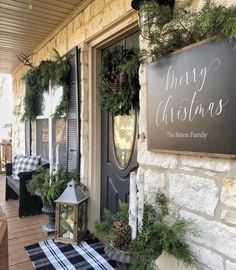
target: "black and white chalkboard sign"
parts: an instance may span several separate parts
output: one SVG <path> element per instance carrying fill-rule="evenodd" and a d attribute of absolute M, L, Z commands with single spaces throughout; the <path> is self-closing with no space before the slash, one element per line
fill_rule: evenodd
<path fill-rule="evenodd" d="M 220 41 L 215 40 L 184 50 L 161 59 L 154 63 L 148 64 L 147 73 L 148 95 L 147 100 L 148 112 L 148 128 L 147 132 L 148 148 L 154 150 L 164 150 L 236 155 L 236 48 L 236 41 Z"/>

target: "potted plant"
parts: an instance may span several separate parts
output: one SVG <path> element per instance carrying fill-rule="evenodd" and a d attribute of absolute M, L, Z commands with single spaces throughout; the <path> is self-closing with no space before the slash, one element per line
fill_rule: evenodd
<path fill-rule="evenodd" d="M 95 233 L 98 238 L 107 243 L 105 247 L 105 251 L 108 256 L 118 262 L 117 269 L 126 269 L 141 270 L 146 269 L 150 270 L 155 269 L 155 261 L 161 254 L 163 250 L 189 265 L 193 265 L 196 261 L 188 245 L 185 240 L 185 236 L 187 232 L 194 233 L 190 222 L 178 217 L 178 218 L 171 222 L 167 205 L 166 197 L 161 193 L 157 193 L 155 205 L 145 203 L 143 222 L 143 228 L 140 229 L 135 240 L 131 240 L 131 230 L 128 224 L 128 205 L 125 203 L 120 203 L 120 208 L 118 212 L 114 214 L 107 210 L 104 211 L 103 221 L 97 221 L 95 225 Z"/>
<path fill-rule="evenodd" d="M 50 174 L 50 170 L 38 166 L 31 180 L 27 185 L 27 190 L 33 195 L 38 195 L 41 197 L 43 204 L 42 212 L 48 215 L 48 224 L 44 225 L 43 228 L 44 231 L 49 233 L 54 232 L 55 228 L 55 205 L 54 200 L 56 200 L 66 188 L 68 182 L 72 179 L 78 180 L 78 176 L 76 173 L 67 171 L 61 166 L 56 173 Z"/>

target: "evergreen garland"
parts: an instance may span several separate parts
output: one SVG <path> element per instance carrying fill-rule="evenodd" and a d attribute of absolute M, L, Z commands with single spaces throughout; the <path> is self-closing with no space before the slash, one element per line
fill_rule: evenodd
<path fill-rule="evenodd" d="M 43 93 L 49 91 L 49 85 L 51 81 L 51 87 L 62 86 L 63 88 L 63 93 L 62 98 L 60 103 L 57 107 L 53 115 L 55 119 L 60 117 L 63 114 L 67 112 L 69 105 L 69 99 L 68 92 L 69 94 L 68 78 L 68 74 L 70 70 L 69 64 L 65 58 L 60 56 L 58 52 L 54 48 L 55 56 L 53 60 L 41 61 L 40 66 L 30 68 L 27 73 L 23 76 L 26 86 L 26 90 L 24 100 L 24 114 L 21 120 L 29 120 L 33 121 L 36 117 L 39 109 L 43 107 Z"/>
<path fill-rule="evenodd" d="M 102 66 L 100 75 L 101 81 L 99 91 L 99 96 L 102 107 L 106 110 L 113 115 L 119 115 L 128 114 L 131 108 L 135 108 L 138 106 L 139 90 L 140 89 L 138 72 L 139 68 L 139 60 L 137 51 L 134 49 L 126 49 L 121 46 L 116 46 L 113 50 L 105 52 L 105 54 L 102 59 Z"/>
<path fill-rule="evenodd" d="M 151 57 L 152 61 L 156 61 L 157 59 L 170 53 L 176 50 L 211 37 L 232 39 L 236 38 L 236 7 L 235 5 L 228 7 L 215 3 L 210 0 L 207 0 L 202 9 L 198 11 L 191 8 L 191 2 L 189 1 L 180 2 L 173 10 L 168 6 L 154 6 L 148 9 L 150 18 L 159 17 L 151 27 L 151 31 L 147 31 L 144 33 L 148 35 L 149 45 L 149 50 L 143 50 L 141 54 L 142 58 Z M 140 6 L 141 11 L 145 12 L 145 4 Z M 152 1 L 145 1 L 146 4 Z"/>
<path fill-rule="evenodd" d="M 123 251 L 132 257 L 130 269 L 133 270 L 141 270 L 145 269 L 152 270 L 156 269 L 155 262 L 157 258 L 161 255 L 162 251 L 166 251 L 168 254 L 172 255 L 183 262 L 187 265 L 193 265 L 196 263 L 196 259 L 193 255 L 188 244 L 187 243 L 185 238 L 188 233 L 195 235 L 196 233 L 190 221 L 178 217 L 175 221 L 171 223 L 166 221 L 169 214 L 166 197 L 163 193 L 158 192 L 156 199 L 155 204 L 145 204 L 142 230 L 138 232 L 136 239 L 125 243 L 121 249 Z M 126 222 L 127 225 L 129 212 L 128 204 L 124 203 L 120 203 L 118 212 L 114 214 L 108 210 L 104 210 L 103 221 L 95 223 L 95 235 L 104 242 L 109 241 L 113 243 L 115 238 L 116 240 L 119 235 L 119 230 L 117 233 L 117 222 Z"/>

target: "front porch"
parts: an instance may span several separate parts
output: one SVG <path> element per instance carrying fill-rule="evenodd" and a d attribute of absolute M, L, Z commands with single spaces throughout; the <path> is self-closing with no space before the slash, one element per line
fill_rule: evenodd
<path fill-rule="evenodd" d="M 5 201 L 5 175 L 1 174 L 0 177 L 0 206 L 4 212 L 7 218 L 8 228 L 8 236 L 9 266 L 9 270 L 16 270 L 20 269 L 29 270 L 33 270 L 34 268 L 24 248 L 25 246 L 44 240 L 52 238 L 53 236 L 48 237 L 42 230 L 41 226 L 47 222 L 47 216 L 43 215 L 34 216 L 22 218 L 18 218 L 18 200 Z"/>

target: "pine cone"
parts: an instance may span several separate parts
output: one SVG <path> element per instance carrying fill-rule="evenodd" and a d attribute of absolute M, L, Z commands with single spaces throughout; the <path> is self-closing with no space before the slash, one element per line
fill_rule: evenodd
<path fill-rule="evenodd" d="M 125 222 L 122 219 L 114 221 L 113 225 L 114 227 L 114 231 L 116 235 L 116 236 L 113 240 L 114 246 L 119 249 L 123 248 L 124 246 L 128 245 L 131 240 L 131 227 Z"/>
<path fill-rule="evenodd" d="M 120 88 L 121 90 L 125 90 L 127 88 L 128 82 L 128 75 L 125 73 L 121 73 L 119 76 L 119 80 Z"/>
<path fill-rule="evenodd" d="M 120 236 L 118 236 L 114 238 L 112 242 L 115 248 L 120 249 L 121 249 L 126 246 L 129 242 L 128 240 L 127 242 L 127 239 Z"/>
<path fill-rule="evenodd" d="M 126 225 L 122 220 L 116 220 L 115 222 L 114 220 L 113 227 L 114 225 L 114 230 L 118 232 Z"/>
<path fill-rule="evenodd" d="M 120 89 L 120 80 L 119 76 L 117 76 L 114 81 L 112 85 L 112 91 L 114 92 L 118 92 Z"/>
<path fill-rule="evenodd" d="M 122 228 L 121 232 L 126 235 L 127 238 L 131 238 L 131 229 L 130 225 L 126 224 L 128 225 L 126 225 Z"/>

